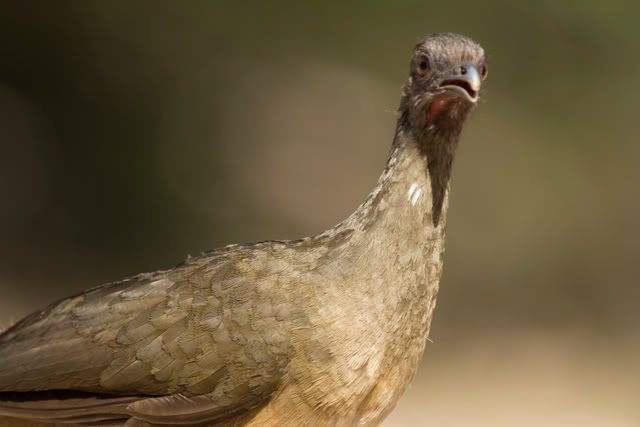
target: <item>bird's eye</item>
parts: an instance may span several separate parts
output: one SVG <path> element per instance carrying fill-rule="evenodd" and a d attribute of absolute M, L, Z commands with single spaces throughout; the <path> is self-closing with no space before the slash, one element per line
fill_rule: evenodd
<path fill-rule="evenodd" d="M 417 72 L 419 75 L 424 76 L 428 73 L 429 69 L 429 62 L 427 58 L 421 58 L 419 64 L 418 62 Z"/>
<path fill-rule="evenodd" d="M 486 64 L 483 64 L 481 70 L 481 75 L 482 79 L 485 79 L 488 73 L 488 68 Z"/>

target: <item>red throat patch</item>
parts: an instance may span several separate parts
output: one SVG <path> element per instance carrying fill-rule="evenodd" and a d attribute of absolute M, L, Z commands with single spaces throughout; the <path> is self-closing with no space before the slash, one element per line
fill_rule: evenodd
<path fill-rule="evenodd" d="M 426 116 L 427 123 L 430 124 L 434 123 L 440 116 L 444 111 L 448 109 L 450 104 L 455 100 L 453 97 L 444 96 L 440 96 L 433 100 L 433 101 L 428 108 Z"/>

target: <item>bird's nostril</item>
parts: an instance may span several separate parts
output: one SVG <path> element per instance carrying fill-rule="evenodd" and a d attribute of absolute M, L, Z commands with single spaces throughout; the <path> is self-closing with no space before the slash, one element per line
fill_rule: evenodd
<path fill-rule="evenodd" d="M 465 66 L 461 66 L 460 68 L 460 72 L 463 76 L 464 75 L 467 73 L 467 70 Z"/>

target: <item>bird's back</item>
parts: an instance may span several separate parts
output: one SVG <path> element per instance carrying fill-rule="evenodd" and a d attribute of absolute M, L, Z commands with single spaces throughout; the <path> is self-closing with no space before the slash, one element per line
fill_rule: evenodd
<path fill-rule="evenodd" d="M 47 400 L 62 408 L 68 403 L 71 417 L 78 406 L 84 408 L 89 400 L 75 400 L 59 394 L 58 389 L 85 393 L 77 397 L 92 399 L 95 393 L 100 394 L 101 404 L 117 403 L 104 409 L 121 417 L 124 407 L 134 405 L 141 414 L 166 408 L 168 419 L 196 401 L 198 409 L 193 417 L 214 418 L 219 414 L 257 406 L 274 391 L 290 356 L 288 332 L 299 318 L 280 275 L 291 268 L 281 252 L 283 245 L 264 243 L 253 246 L 228 248 L 190 261 L 172 270 L 142 275 L 93 289 L 85 293 L 65 299 L 29 316 L 3 333 L 0 339 L 0 414 L 38 412 Z M 133 396 L 121 405 L 116 395 Z"/>

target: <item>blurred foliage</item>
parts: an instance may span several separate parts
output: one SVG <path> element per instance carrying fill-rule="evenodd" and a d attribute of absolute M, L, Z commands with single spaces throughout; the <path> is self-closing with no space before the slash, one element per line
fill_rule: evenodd
<path fill-rule="evenodd" d="M 423 425 L 426 418 L 436 425 L 535 425 L 638 426 L 637 394 L 638 272 L 640 181 L 637 108 L 640 40 L 636 28 L 640 3 L 629 1 L 472 1 L 442 2 L 407 0 L 273 2 L 167 1 L 0 1 L 0 327 L 57 298 L 124 276 L 171 266 L 191 254 L 233 242 L 294 238 L 321 231 L 350 213 L 365 197 L 383 166 L 390 145 L 398 99 L 413 44 L 426 33 L 451 30 L 472 36 L 486 48 L 490 69 L 482 103 L 465 130 L 455 167 L 444 275 L 425 368 L 387 425 Z"/>
<path fill-rule="evenodd" d="M 349 213 L 367 193 L 383 164 L 393 130 L 393 114 L 413 43 L 424 34 L 437 31 L 462 32 L 480 41 L 488 52 L 490 72 L 483 103 L 465 131 L 454 178 L 445 276 L 434 334 L 473 334 L 476 329 L 577 327 L 595 331 L 633 332 L 638 324 L 637 301 L 638 190 L 637 103 L 640 61 L 635 26 L 639 3 L 628 1 L 539 2 L 465 1 L 451 3 L 414 1 L 307 2 L 3 1 L 0 16 L 0 185 L 0 290 L 10 296 L 1 308 L 17 317 L 55 297 L 141 271 L 166 267 L 193 253 L 232 242 L 294 237 L 319 231 Z"/>

